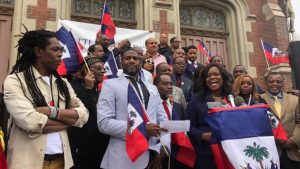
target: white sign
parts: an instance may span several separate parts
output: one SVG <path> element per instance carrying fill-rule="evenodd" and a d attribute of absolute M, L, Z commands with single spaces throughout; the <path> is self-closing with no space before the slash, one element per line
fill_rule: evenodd
<path fill-rule="evenodd" d="M 95 43 L 96 35 L 99 30 L 100 30 L 101 26 L 100 24 L 94 24 L 64 20 L 59 20 L 58 23 L 58 27 L 57 31 L 63 25 L 66 29 L 71 31 L 75 37 L 86 49 L 91 45 Z M 122 40 L 127 39 L 131 42 L 133 48 L 134 47 L 141 47 L 145 52 L 146 50 L 145 46 L 145 42 L 148 38 L 152 37 L 155 37 L 155 33 L 143 30 L 139 30 L 120 28 L 116 28 L 116 32 L 115 39 L 116 44 Z"/>

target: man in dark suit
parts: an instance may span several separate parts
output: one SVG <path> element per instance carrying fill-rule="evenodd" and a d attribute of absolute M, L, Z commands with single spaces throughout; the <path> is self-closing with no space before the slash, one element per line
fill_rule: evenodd
<path fill-rule="evenodd" d="M 172 114 L 173 116 L 175 112 L 177 116 L 178 116 L 180 120 L 184 120 L 185 118 L 185 110 L 183 106 L 178 103 L 174 102 L 172 98 L 172 89 L 173 91 L 172 82 L 170 76 L 166 75 L 157 75 L 154 80 L 154 84 L 157 88 L 161 98 L 163 100 L 163 104 L 165 112 L 169 119 L 170 120 L 171 120 L 173 119 Z M 171 169 L 188 169 L 188 167 L 180 162 L 176 161 L 175 159 L 171 159 Z M 161 160 L 163 159 L 162 165 L 164 166 L 161 168 L 168 168 L 168 161 L 167 157 L 164 156 L 166 155 L 161 155 Z"/>
<path fill-rule="evenodd" d="M 265 94 L 261 95 L 266 101 L 270 105 L 271 109 L 275 114 L 283 126 L 288 137 L 288 141 L 280 140 L 276 139 L 276 142 L 280 157 L 280 169 L 300 169 L 300 134 L 299 111 L 299 104 L 298 99 L 296 96 L 288 94 L 282 91 L 283 83 L 284 79 L 281 73 L 275 72 L 270 72 L 266 77 L 266 82 L 268 90 Z"/>
<path fill-rule="evenodd" d="M 172 80 L 172 84 L 182 89 L 187 102 L 189 102 L 190 98 L 191 98 L 192 88 L 192 81 L 183 75 L 186 68 L 186 61 L 184 58 L 180 57 L 175 57 L 173 60 L 173 66 L 171 78 Z"/>
<path fill-rule="evenodd" d="M 197 47 L 192 45 L 188 47 L 187 50 L 186 57 L 187 55 L 187 66 L 185 70 L 184 76 L 190 79 L 191 80 L 192 80 L 195 70 L 199 67 L 205 67 L 205 66 L 198 63 L 197 60 Z"/>

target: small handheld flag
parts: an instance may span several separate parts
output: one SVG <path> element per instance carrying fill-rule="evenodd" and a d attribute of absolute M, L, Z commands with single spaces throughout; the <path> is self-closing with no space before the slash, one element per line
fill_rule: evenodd
<path fill-rule="evenodd" d="M 207 57 L 208 61 L 210 60 L 212 56 L 211 57 L 211 53 L 205 45 L 203 41 L 200 41 L 199 45 L 198 46 L 199 51 L 200 51 Z"/>
<path fill-rule="evenodd" d="M 134 88 L 131 83 L 129 83 L 128 88 L 128 126 L 126 134 L 126 151 L 128 155 L 132 162 L 135 162 L 142 154 L 148 150 L 149 146 L 148 140 L 148 136 L 146 132 L 146 124 L 148 120 L 144 118 L 147 117 L 145 110 L 143 107 L 141 102 Z"/>

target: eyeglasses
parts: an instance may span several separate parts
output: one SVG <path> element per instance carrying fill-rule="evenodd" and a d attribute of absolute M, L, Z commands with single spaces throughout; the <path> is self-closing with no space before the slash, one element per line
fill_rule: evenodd
<path fill-rule="evenodd" d="M 146 59 L 145 62 L 145 63 L 150 64 L 152 64 L 153 66 L 154 62 L 150 59 Z"/>

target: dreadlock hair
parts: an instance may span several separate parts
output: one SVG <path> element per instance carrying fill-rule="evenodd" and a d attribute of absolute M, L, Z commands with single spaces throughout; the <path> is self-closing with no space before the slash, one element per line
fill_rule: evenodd
<path fill-rule="evenodd" d="M 26 84 L 35 104 L 37 107 L 44 106 L 48 106 L 48 105 L 36 82 L 34 74 L 32 68 L 33 63 L 35 63 L 36 59 L 36 55 L 34 51 L 34 47 L 38 47 L 42 49 L 46 49 L 46 46 L 49 45 L 49 38 L 56 38 L 55 33 L 51 31 L 45 30 L 44 29 L 38 30 L 28 31 L 25 27 L 26 32 L 17 36 L 21 37 L 18 42 L 17 47 L 18 47 L 18 51 L 16 63 L 13 67 L 11 73 L 16 73 L 23 72 Z M 59 92 L 65 97 L 66 101 L 66 108 L 68 108 L 71 99 L 67 85 L 62 79 L 56 71 L 52 71 L 51 74 L 57 78 L 56 82 Z"/>

